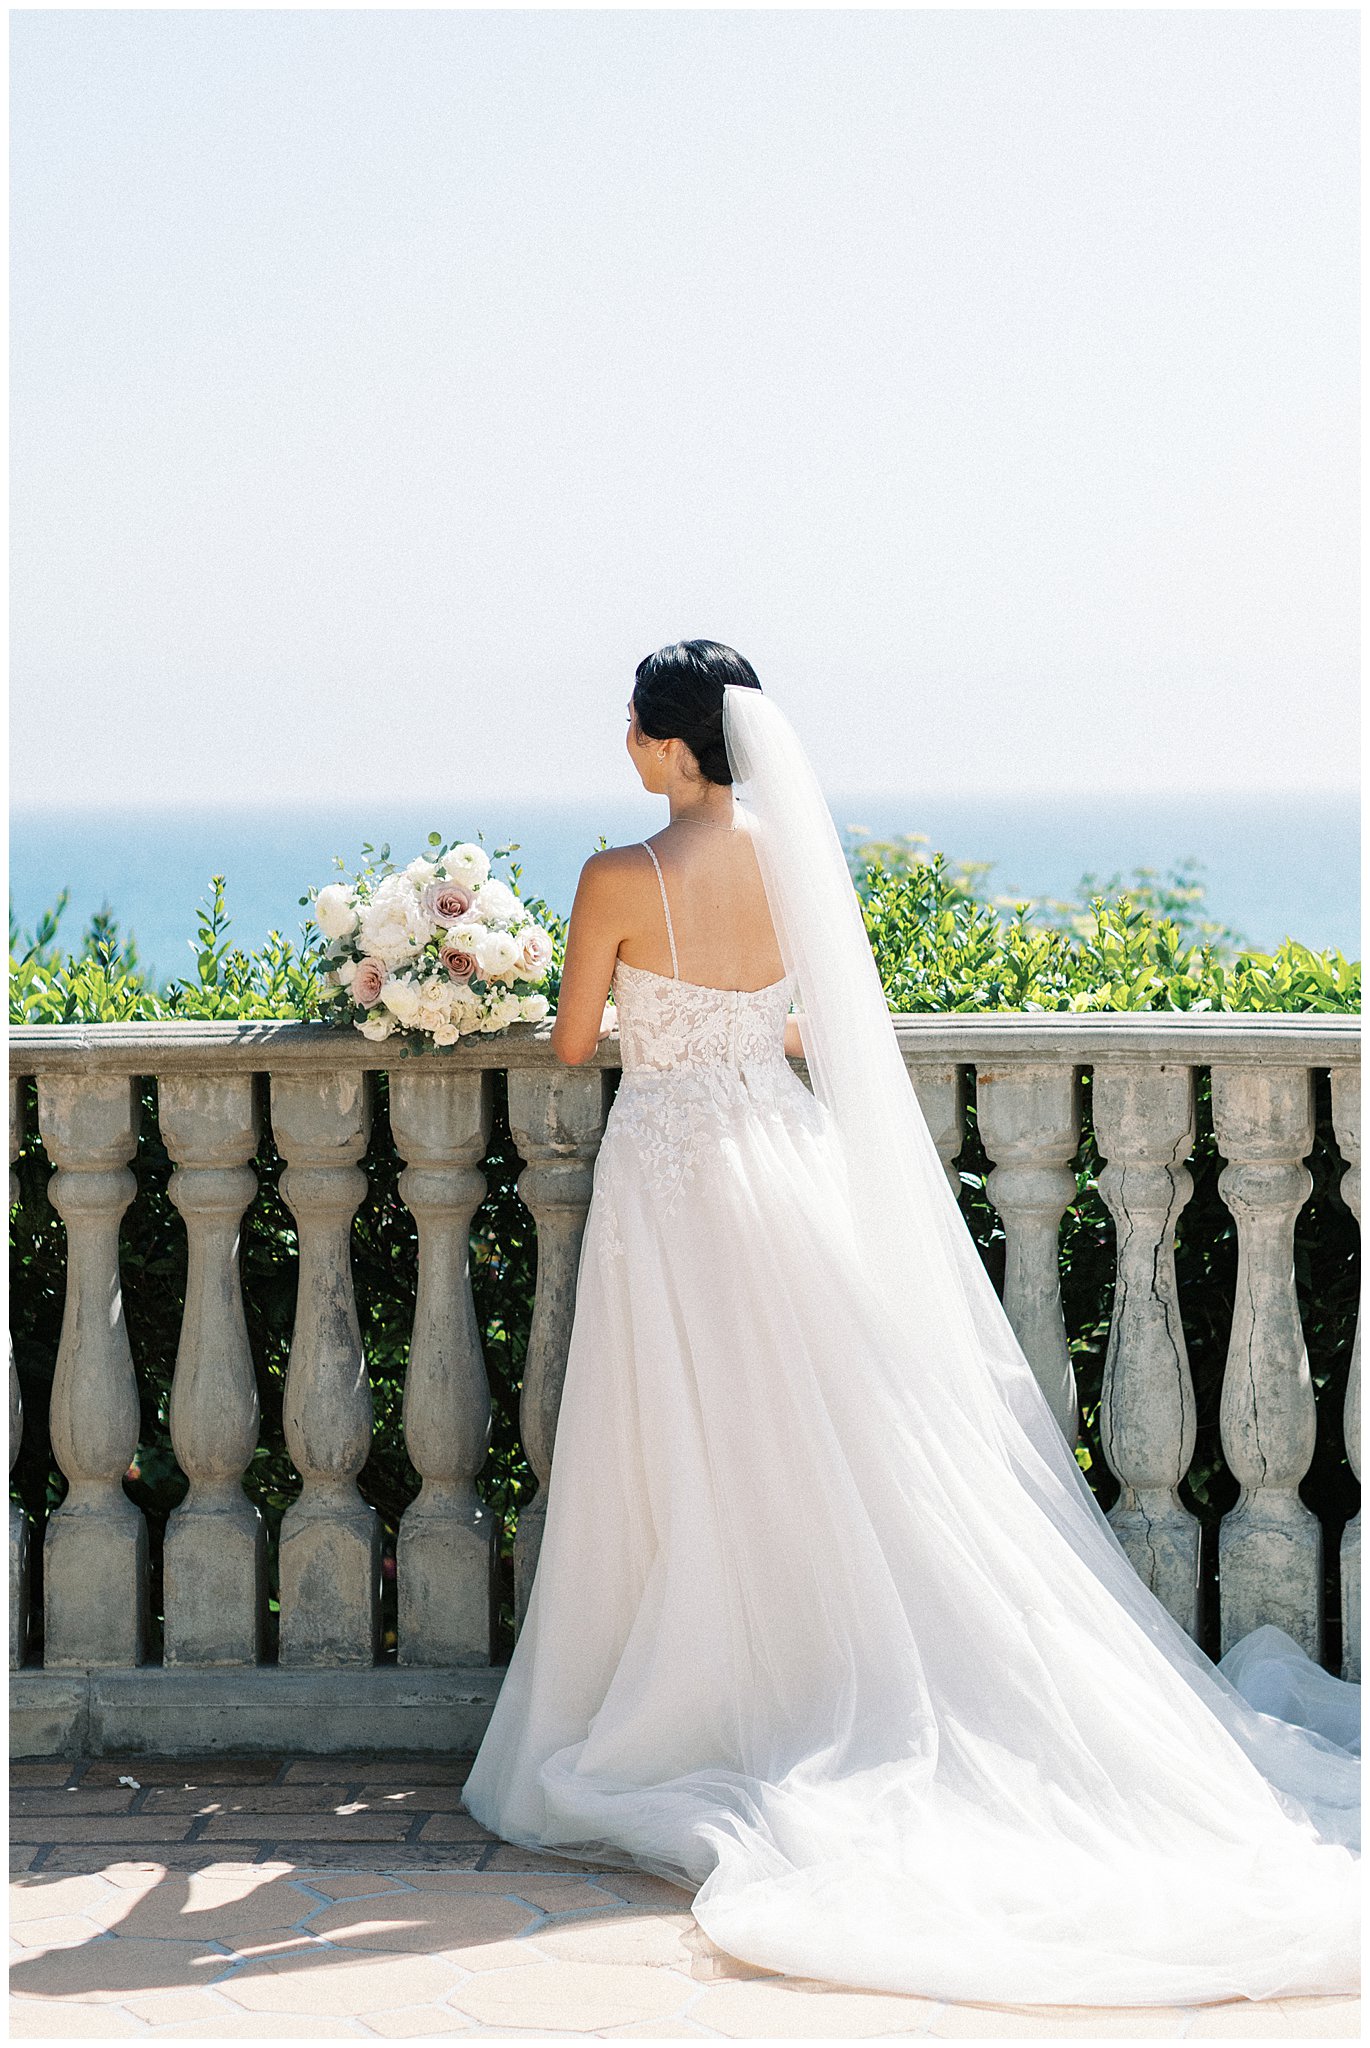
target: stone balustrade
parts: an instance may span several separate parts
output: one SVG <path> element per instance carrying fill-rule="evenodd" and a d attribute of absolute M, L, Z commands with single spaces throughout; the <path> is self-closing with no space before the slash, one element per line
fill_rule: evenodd
<path fill-rule="evenodd" d="M 10 1162 L 20 1153 L 20 1081 L 36 1077 L 39 1134 L 54 1169 L 48 1192 L 67 1229 L 66 1301 L 51 1393 L 50 1440 L 68 1490 L 42 1532 L 43 1660 L 29 1656 L 29 1528 L 12 1505 L 10 1543 L 12 1742 L 17 1752 L 464 1749 L 478 1741 L 503 1673 L 492 1661 L 496 1522 L 475 1486 L 491 1437 L 491 1399 L 470 1285 L 469 1227 L 484 1194 L 494 1071 L 507 1070 L 510 1131 L 524 1165 L 517 1188 L 538 1228 L 537 1287 L 521 1397 L 522 1443 L 539 1487 L 518 1518 L 515 1616 L 525 1611 L 541 1534 L 585 1218 L 618 1055 L 610 1040 L 586 1068 L 562 1069 L 541 1028 L 402 1058 L 357 1036 L 297 1024 L 183 1024 L 16 1028 L 11 1035 Z M 1017 1014 L 899 1018 L 896 1025 L 914 1087 L 953 1186 L 972 1102 L 1005 1239 L 1005 1305 L 1054 1414 L 1073 1443 L 1079 1409 L 1059 1279 L 1058 1226 L 1076 1195 L 1085 1074 L 1118 1266 L 1100 1413 L 1101 1447 L 1121 1490 L 1109 1520 L 1133 1565 L 1190 1633 L 1200 1633 L 1200 1525 L 1179 1494 L 1195 1452 L 1196 1410 L 1176 1277 L 1174 1232 L 1191 1193 L 1198 1071 L 1209 1071 L 1222 1196 L 1236 1223 L 1238 1271 L 1220 1413 L 1223 1453 L 1241 1491 L 1218 1531 L 1221 1642 L 1271 1619 L 1323 1656 L 1323 1530 L 1300 1498 L 1319 1419 L 1293 1282 L 1293 1225 L 1309 1193 L 1315 1076 L 1327 1070 L 1345 1201 L 1359 1215 L 1359 1032 L 1354 1017 Z M 148 1662 L 148 1531 L 123 1482 L 139 1441 L 139 1397 L 121 1303 L 118 1226 L 135 1188 L 140 1087 L 151 1077 L 188 1247 L 185 1296 L 168 1423 L 188 1488 L 163 1543 L 163 1660 Z M 371 1394 L 353 1290 L 348 1239 L 361 1200 L 376 1070 L 389 1073 L 389 1118 L 418 1242 L 418 1281 L 403 1409 L 406 1448 L 422 1485 L 399 1524 L 395 1660 L 382 1655 L 380 1531 L 356 1483 L 371 1442 Z M 279 1189 L 298 1229 L 298 1292 L 284 1396 L 284 1433 L 301 1484 L 280 1531 L 279 1656 L 265 1659 L 266 1551 L 261 1519 L 242 1487 L 260 1427 L 239 1275 L 239 1229 L 257 1188 L 252 1165 L 268 1122 L 284 1166 Z M 1359 1676 L 1359 1515 L 1341 1535 L 1342 1671 Z M 1359 1475 L 1359 1336 L 1340 1427 Z M 11 1360 L 11 1461 L 24 1422 Z"/>

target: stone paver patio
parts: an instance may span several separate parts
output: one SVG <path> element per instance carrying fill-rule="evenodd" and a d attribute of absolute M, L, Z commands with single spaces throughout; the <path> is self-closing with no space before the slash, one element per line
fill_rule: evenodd
<path fill-rule="evenodd" d="M 922 1998 L 864 1994 L 760 1972 L 715 1951 L 694 1926 L 687 1892 L 663 1882 L 514 1849 L 491 1838 L 462 1810 L 460 1793 L 470 1759 L 367 1759 L 19 1764 L 13 1770 L 11 1930 L 14 1938 L 10 2032 L 15 2039 L 458 2038 L 981 2039 L 1153 2039 L 1302 2040 L 1360 2037 L 1359 1999 L 1302 1999 L 1124 2010 L 952 2005 Z"/>

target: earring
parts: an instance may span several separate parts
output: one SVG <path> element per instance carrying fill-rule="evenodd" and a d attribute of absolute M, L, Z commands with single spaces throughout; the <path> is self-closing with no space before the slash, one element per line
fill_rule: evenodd
<path fill-rule="evenodd" d="M 664 761 L 666 754 L 664 749 L 658 751 L 658 760 Z"/>

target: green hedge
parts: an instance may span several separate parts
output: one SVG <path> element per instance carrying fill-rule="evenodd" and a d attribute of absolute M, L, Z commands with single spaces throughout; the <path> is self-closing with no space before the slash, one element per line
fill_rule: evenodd
<path fill-rule="evenodd" d="M 1202 891 L 1182 869 L 1163 882 L 1147 870 L 1079 901 L 1009 904 L 986 895 L 983 868 L 926 855 L 913 835 L 895 844 L 852 839 L 851 861 L 875 955 L 893 1008 L 905 1011 L 1208 1009 L 1354 1012 L 1359 1006 L 1359 965 L 1285 941 L 1275 954 L 1260 953 L 1202 915 Z M 200 917 L 195 975 L 153 988 L 109 913 L 101 913 L 72 952 L 60 944 L 60 900 L 32 935 L 11 934 L 11 1013 L 14 1021 L 78 1022 L 167 1017 L 311 1017 L 318 1012 L 317 938 L 307 924 L 297 945 L 274 933 L 255 955 L 232 946 L 220 879 Z M 399 1517 L 419 1484 L 403 1448 L 400 1407 L 416 1276 L 416 1231 L 402 1202 L 381 1074 L 366 1169 L 370 1189 L 352 1231 L 358 1305 L 375 1400 L 375 1437 L 359 1485 L 380 1516 L 387 1556 L 388 1642 L 393 1643 L 393 1552 Z M 502 1077 L 497 1077 L 495 1125 L 485 1169 L 490 1190 L 472 1225 L 473 1281 L 494 1396 L 494 1445 L 479 1487 L 502 1515 L 502 1648 L 510 1643 L 513 1527 L 531 1479 L 518 1443 L 517 1404 L 533 1298 L 537 1240 L 513 1186 L 520 1166 L 509 1135 Z M 166 1416 L 185 1278 L 185 1229 L 166 1196 L 170 1167 L 157 1127 L 155 1089 L 146 1087 L 136 1193 L 121 1230 L 125 1309 L 142 1398 L 141 1444 L 126 1488 L 148 1516 L 155 1539 L 186 1488 L 172 1455 Z M 1319 1443 L 1302 1495 L 1327 1526 L 1329 1559 L 1358 1491 L 1341 1445 L 1340 1418 L 1357 1305 L 1358 1230 L 1341 1197 L 1326 1075 L 1317 1076 L 1312 1196 L 1298 1219 L 1294 1265 L 1319 1407 Z M 1237 1497 L 1218 1444 L 1218 1401 L 1235 1281 L 1236 1229 L 1219 1195 L 1207 1076 L 1200 1075 L 1195 1187 L 1176 1232 L 1180 1295 L 1199 1408 L 1198 1452 L 1182 1493 L 1205 1525 L 1206 1577 L 1212 1581 L 1215 1522 Z M 63 1494 L 45 1425 L 62 1309 L 64 1228 L 46 1198 L 47 1177 L 30 1082 L 12 1232 L 12 1320 L 28 1420 L 14 1482 L 36 1523 Z M 274 1535 L 298 1484 L 282 1439 L 281 1406 L 296 1283 L 295 1228 L 278 1195 L 279 1161 L 267 1132 L 256 1160 L 261 1189 L 244 1222 L 242 1261 L 247 1317 L 262 1406 L 262 1437 L 245 1482 Z M 1114 1278 L 1114 1225 L 1100 1199 L 1086 1075 L 1084 1136 L 1076 1162 L 1077 1196 L 1061 1223 L 1062 1296 L 1082 1401 L 1081 1462 L 1105 1507 L 1118 1490 L 1098 1451 L 1098 1405 Z M 1003 1233 L 984 1189 L 988 1169 L 973 1116 L 961 1163 L 963 1211 L 997 1284 L 1002 1281 Z M 565 927 L 541 902 L 536 908 L 558 941 L 549 993 L 557 989 Z M 1329 1662 L 1338 1650 L 1334 1580 L 1328 1572 Z"/>

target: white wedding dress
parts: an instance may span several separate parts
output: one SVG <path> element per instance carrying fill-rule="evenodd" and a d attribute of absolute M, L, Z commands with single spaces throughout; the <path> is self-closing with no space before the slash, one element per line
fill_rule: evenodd
<path fill-rule="evenodd" d="M 853 1184 L 863 1154 L 891 1135 L 855 1127 L 834 1071 L 807 1088 L 782 1055 L 793 976 L 750 994 L 708 988 L 619 963 L 613 976 L 624 1073 L 598 1154 L 537 1576 L 510 1667 L 464 1793 L 471 1814 L 505 1839 L 698 1884 L 694 1916 L 717 1947 L 763 1967 L 855 1987 L 979 2001 L 1152 2005 L 1352 1990 L 1358 1981 L 1357 1688 L 1322 1672 L 1281 1630 L 1257 1629 L 1216 1669 L 1142 1584 L 1098 1507 L 1016 1345 L 986 1275 L 982 1291 L 953 1233 L 982 1267 L 930 1144 L 946 1204 L 921 1180 L 922 1230 L 891 1277 L 868 1190 Z M 805 963 L 819 1049 L 827 1051 L 817 970 L 795 938 L 795 907 L 776 880 L 781 834 L 760 767 L 737 743 L 769 841 L 762 863 L 785 956 Z"/>

